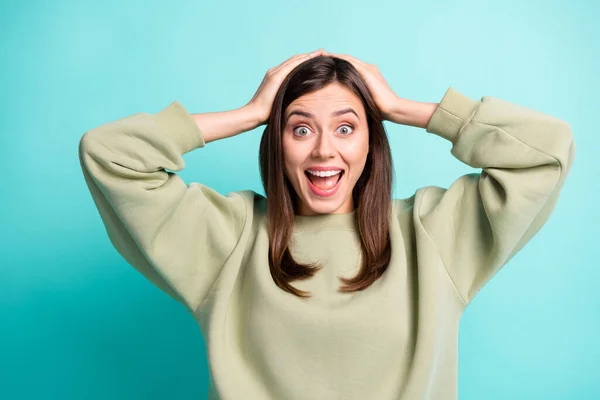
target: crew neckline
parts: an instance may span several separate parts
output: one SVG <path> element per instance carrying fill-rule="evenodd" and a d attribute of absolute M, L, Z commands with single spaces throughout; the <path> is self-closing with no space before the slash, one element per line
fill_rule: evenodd
<path fill-rule="evenodd" d="M 343 229 L 356 230 L 357 227 L 356 222 L 356 209 L 348 213 L 338 214 L 322 214 L 306 216 L 298 215 L 294 215 L 294 224 L 293 231 L 310 231 L 326 229 Z"/>

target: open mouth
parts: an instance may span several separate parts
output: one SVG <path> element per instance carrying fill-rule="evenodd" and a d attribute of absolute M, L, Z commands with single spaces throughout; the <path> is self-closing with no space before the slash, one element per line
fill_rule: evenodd
<path fill-rule="evenodd" d="M 337 188 L 342 177 L 346 170 L 343 170 L 335 175 L 327 176 L 319 176 L 312 174 L 306 170 L 305 173 L 310 184 L 310 188 L 318 195 L 329 195 L 334 193 Z"/>

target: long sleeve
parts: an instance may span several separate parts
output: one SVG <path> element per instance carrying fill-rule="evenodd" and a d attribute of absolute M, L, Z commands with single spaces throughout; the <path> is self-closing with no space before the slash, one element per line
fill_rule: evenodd
<path fill-rule="evenodd" d="M 454 181 L 448 189 L 432 186 L 426 187 L 418 207 L 418 218 L 438 249 L 447 272 L 466 306 L 487 282 L 541 229 L 551 215 L 575 156 L 574 140 L 569 124 L 552 116 L 496 98 L 485 96 L 479 101 L 472 100 L 450 87 L 435 110 L 426 130 L 452 142 L 451 152 L 456 158 L 474 168 L 482 168 L 482 172 L 463 175 Z"/>
<path fill-rule="evenodd" d="M 158 287 L 191 310 L 195 310 L 204 299 L 217 277 L 223 265 L 238 243 L 247 215 L 246 203 L 241 193 L 233 192 L 225 196 L 201 184 L 193 182 L 188 185 L 174 172 L 184 169 L 183 154 L 205 145 L 202 133 L 191 116 L 179 102 L 175 101 L 155 114 L 139 113 L 100 126 L 85 133 L 79 144 L 79 156 L 84 177 L 112 244 L 124 259 Z"/>

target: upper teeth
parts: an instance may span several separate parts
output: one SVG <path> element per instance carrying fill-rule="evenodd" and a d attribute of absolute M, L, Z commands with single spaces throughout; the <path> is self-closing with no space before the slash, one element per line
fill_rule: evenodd
<path fill-rule="evenodd" d="M 322 171 L 317 171 L 307 170 L 310 174 L 322 177 L 327 177 L 339 174 L 342 170 L 338 170 Z"/>

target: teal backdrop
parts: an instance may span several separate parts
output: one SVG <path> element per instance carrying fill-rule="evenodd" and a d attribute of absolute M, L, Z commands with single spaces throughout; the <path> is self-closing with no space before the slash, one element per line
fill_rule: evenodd
<path fill-rule="evenodd" d="M 329 52 L 349 54 L 377 66 L 399 97 L 438 103 L 449 86 L 472 98 L 496 96 L 561 118 L 571 124 L 577 147 L 576 160 L 553 215 L 540 232 L 489 282 L 467 309 L 461 321 L 459 345 L 459 399 L 464 400 L 537 399 L 600 400 L 600 183 L 599 93 L 600 89 L 600 4 L 595 1 L 379 1 L 130 1 L 4 1 L 0 5 L 1 158 L 4 163 L 0 201 L 0 399 L 206 399 L 209 376 L 203 337 L 191 314 L 130 267 L 112 247 L 82 176 L 77 154 L 80 137 L 94 127 L 141 111 L 155 113 L 177 99 L 192 113 L 222 111 L 243 106 L 251 99 L 267 70 L 295 54 L 323 47 Z M 475 171 L 450 155 L 450 143 L 420 128 L 385 123 L 394 153 L 395 197 L 407 197 L 426 184 L 447 187 L 460 175 Z M 184 180 L 201 182 L 224 194 L 248 188 L 264 194 L 258 172 L 258 145 L 264 126 L 244 134 L 216 142 L 185 155 L 186 167 L 180 173 Z"/>

